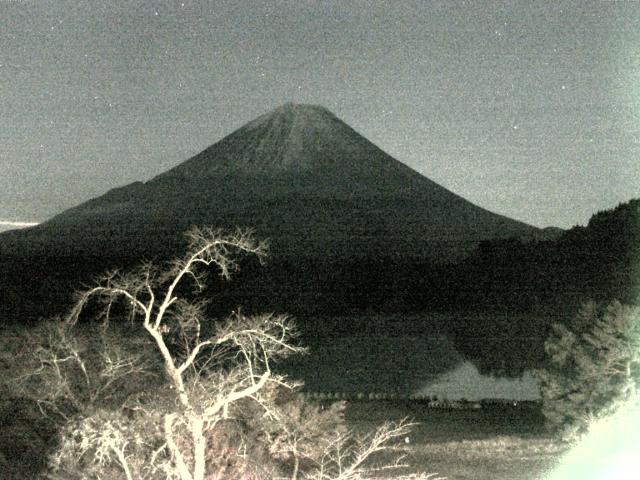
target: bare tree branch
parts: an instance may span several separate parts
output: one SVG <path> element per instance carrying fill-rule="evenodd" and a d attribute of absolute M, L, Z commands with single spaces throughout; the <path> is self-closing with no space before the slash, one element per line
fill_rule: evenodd
<path fill-rule="evenodd" d="M 101 277 L 96 285 L 78 294 L 76 303 L 46 346 L 32 352 L 32 369 L 23 379 L 24 391 L 55 408 L 61 400 L 72 403 L 76 411 L 88 415 L 77 423 L 69 422 L 59 453 L 54 456 L 52 463 L 62 475 L 66 466 L 81 471 L 90 465 L 97 477 L 115 478 L 116 470 L 127 479 L 205 480 L 224 473 L 206 471 L 211 468 L 212 433 L 248 405 L 260 412 L 259 417 L 275 424 L 277 433 L 266 432 L 274 441 L 270 451 L 276 456 L 293 460 L 292 477 L 313 480 L 364 480 L 377 473 L 401 466 L 402 454 L 389 464 L 371 464 L 372 456 L 392 449 L 393 440 L 406 434 L 411 425 L 407 421 L 385 425 L 367 438 L 356 438 L 342 428 L 310 429 L 314 418 L 324 418 L 326 427 L 337 417 L 338 408 L 330 409 L 331 414 L 323 417 L 316 410 L 299 408 L 296 426 L 277 403 L 275 392 L 293 390 L 297 385 L 272 371 L 274 362 L 305 351 L 294 344 L 299 332 L 287 316 L 268 314 L 249 316 L 235 313 L 219 324 L 205 329 L 207 301 L 193 301 L 189 295 L 202 291 L 209 270 L 214 269 L 226 280 L 238 269 L 237 255 L 253 255 L 263 262 L 267 248 L 265 243 L 255 241 L 250 232 L 239 230 L 230 234 L 208 228 L 194 228 L 187 234 L 189 245 L 186 256 L 173 262 L 163 272 L 147 262 L 129 273 L 111 271 Z M 116 411 L 96 408 L 98 402 L 117 394 L 121 379 L 149 374 L 147 367 L 139 356 L 113 348 L 104 342 L 98 364 L 85 359 L 85 352 L 69 333 L 69 329 L 78 327 L 89 302 L 102 307 L 103 334 L 112 315 L 125 309 L 132 326 L 141 325 L 140 331 L 162 360 L 164 385 L 156 391 L 137 395 L 135 401 L 125 400 Z M 315 417 L 303 418 L 302 412 L 315 412 Z M 36 392 L 36 386 L 44 383 L 48 387 Z M 339 432 L 335 438 L 328 437 L 334 430 Z"/>

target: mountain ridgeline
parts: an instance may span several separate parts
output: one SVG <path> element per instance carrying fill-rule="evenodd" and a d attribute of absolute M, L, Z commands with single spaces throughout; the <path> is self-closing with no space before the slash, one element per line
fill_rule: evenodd
<path fill-rule="evenodd" d="M 18 303 L 3 313 L 14 316 L 27 304 L 40 309 L 59 305 L 74 287 L 107 268 L 125 268 L 143 259 L 167 259 L 181 254 L 185 246 L 184 232 L 194 225 L 207 225 L 225 229 L 252 228 L 256 237 L 270 241 L 270 268 L 260 271 L 256 281 L 269 287 L 263 295 L 249 295 L 253 300 L 266 297 L 285 301 L 280 307 L 313 312 L 326 303 L 341 308 L 344 302 L 330 297 L 356 289 L 371 275 L 369 268 L 378 269 L 390 286 L 405 274 L 397 268 L 408 260 L 442 265 L 466 257 L 481 241 L 495 238 L 532 237 L 542 234 L 539 229 L 488 211 L 474 205 L 395 160 L 321 106 L 287 104 L 252 121 L 190 159 L 144 183 L 138 182 L 118 188 L 66 211 L 37 226 L 0 234 L 0 258 L 5 276 L 3 295 Z M 378 302 L 377 292 L 371 292 L 371 302 Z M 24 302 L 25 289 L 32 301 Z M 314 288 L 319 281 L 323 289 Z"/>
<path fill-rule="evenodd" d="M 338 256 L 415 255 L 443 262 L 464 257 L 480 240 L 537 235 L 538 229 L 478 207 L 440 186 L 389 156 L 322 107 L 287 104 L 252 121 L 192 158 L 145 183 L 139 182 L 112 190 L 102 196 L 70 209 L 36 227 L 3 237 L 3 251 L 15 246 L 19 253 L 25 249 L 121 256 L 142 254 L 146 256 L 172 252 L 180 243 L 182 233 L 192 225 L 211 225 L 224 228 L 251 227 L 258 237 L 270 239 L 272 256 L 285 258 Z"/>
<path fill-rule="evenodd" d="M 483 370 L 496 371 L 508 364 L 515 373 L 541 359 L 548 326 L 589 298 L 602 301 L 614 298 L 629 302 L 637 300 L 640 200 L 635 200 L 594 216 L 589 225 L 564 232 L 558 229 L 540 229 L 487 211 L 440 186 L 386 154 L 323 107 L 287 104 L 254 120 L 188 160 L 146 182 L 123 186 L 68 210 L 35 227 L 0 233 L 0 310 L 1 321 L 22 321 L 55 314 L 67 307 L 73 290 L 108 268 L 126 268 L 143 260 L 166 260 L 182 254 L 185 246 L 184 232 L 196 224 L 231 229 L 245 226 L 270 243 L 270 255 L 266 267 L 247 257 L 231 283 L 213 282 L 210 293 L 215 296 L 216 315 L 241 307 L 247 311 L 272 311 L 296 314 L 308 335 L 322 335 L 332 322 L 325 319 L 351 317 L 353 324 L 340 326 L 353 334 L 371 327 L 354 320 L 361 314 L 390 313 L 405 315 L 413 324 L 402 327 L 413 332 L 443 331 L 453 338 L 458 350 L 476 361 Z M 453 314 L 459 321 L 436 325 L 436 319 L 415 324 L 424 312 Z M 535 322 L 513 320 L 523 313 L 539 315 Z M 514 349 L 513 338 L 528 339 L 526 344 Z M 324 328 L 316 319 L 327 320 Z"/>

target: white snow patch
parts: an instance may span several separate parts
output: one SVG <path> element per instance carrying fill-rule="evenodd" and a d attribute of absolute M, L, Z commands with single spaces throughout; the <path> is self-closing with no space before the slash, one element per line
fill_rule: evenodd
<path fill-rule="evenodd" d="M 10 221 L 0 220 L 0 231 L 3 231 L 12 229 L 25 228 L 37 225 L 37 222 L 24 222 Z"/>

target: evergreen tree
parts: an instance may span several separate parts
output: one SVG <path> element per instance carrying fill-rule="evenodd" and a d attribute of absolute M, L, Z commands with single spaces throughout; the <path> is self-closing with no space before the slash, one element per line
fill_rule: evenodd
<path fill-rule="evenodd" d="M 547 366 L 535 372 L 540 384 L 543 403 L 543 413 L 550 427 L 568 438 L 585 433 L 592 420 L 612 413 L 616 408 L 635 394 L 640 376 L 640 308 L 624 305 L 616 301 L 603 309 L 592 301 L 584 304 L 578 314 L 567 324 L 553 324 L 551 334 L 545 343 Z"/>

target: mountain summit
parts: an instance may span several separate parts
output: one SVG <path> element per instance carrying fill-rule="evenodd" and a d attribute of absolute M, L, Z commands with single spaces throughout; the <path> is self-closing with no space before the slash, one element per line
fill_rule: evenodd
<path fill-rule="evenodd" d="M 176 169 L 181 172 L 193 172 L 198 175 L 212 173 L 225 169 L 231 169 L 254 174 L 283 171 L 306 171 L 326 166 L 326 162 L 331 156 L 331 149 L 336 147 L 341 148 L 353 141 L 354 135 L 350 128 L 338 119 L 329 111 L 321 107 L 288 103 L 254 120 Z"/>
<path fill-rule="evenodd" d="M 386 254 L 418 256 L 447 261 L 465 254 L 480 240 L 501 237 L 536 235 L 536 228 L 482 209 L 440 186 L 391 157 L 324 108 L 310 105 L 286 104 L 253 120 L 190 159 L 145 183 L 138 182 L 109 191 L 104 195 L 68 210 L 36 227 L 0 237 L 0 247 L 34 245 L 47 251 L 90 252 L 94 255 L 127 254 L 147 256 L 176 244 L 184 231 L 194 224 L 233 228 L 238 226 L 255 228 L 257 236 L 271 239 L 273 256 L 346 257 Z"/>
<path fill-rule="evenodd" d="M 214 183 L 222 178 L 242 178 L 244 182 L 276 182 L 289 189 L 293 188 L 305 195 L 319 195 L 332 198 L 359 195 L 365 196 L 394 195 L 427 185 L 431 189 L 442 189 L 437 185 L 391 157 L 324 108 L 319 106 L 288 103 L 255 119 L 187 161 L 160 175 L 150 182 L 165 182 Z M 263 192 L 269 196 L 275 192 Z"/>
<path fill-rule="evenodd" d="M 363 148 L 369 154 L 372 145 L 323 107 L 311 105 L 288 103 L 255 119 L 188 161 L 169 171 L 166 175 L 207 176 L 233 171 L 247 173 L 253 175 L 276 174 L 284 172 L 298 172 L 320 171 L 324 169 L 337 167 L 340 160 L 345 161 L 341 168 L 355 167 L 354 163 L 360 159 Z"/>

